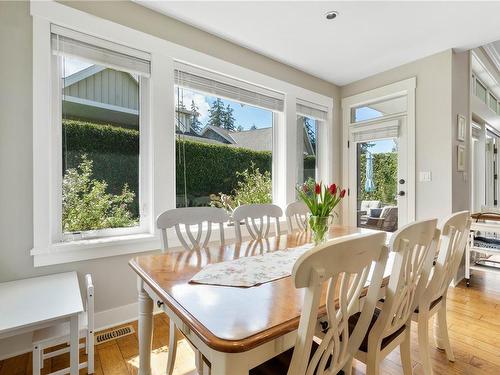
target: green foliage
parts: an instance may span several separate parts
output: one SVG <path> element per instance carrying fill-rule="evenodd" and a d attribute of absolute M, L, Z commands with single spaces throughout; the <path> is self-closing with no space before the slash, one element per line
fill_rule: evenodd
<path fill-rule="evenodd" d="M 63 146 L 63 171 L 78 167 L 84 154 L 93 162 L 93 177 L 99 181 L 106 180 L 108 192 L 112 194 L 120 194 L 125 183 L 132 192 L 139 192 L 139 134 L 137 130 L 126 129 L 114 126 L 71 120 L 63 120 L 62 142 Z M 138 198 L 137 193 L 129 207 L 135 218 L 139 216 Z"/>
<path fill-rule="evenodd" d="M 192 118 L 191 123 L 191 130 L 195 132 L 195 133 L 199 133 L 200 132 L 202 127 L 202 123 L 199 120 L 200 115 L 199 110 L 194 101 L 195 100 L 192 100 L 191 107 Z"/>
<path fill-rule="evenodd" d="M 396 205 L 397 183 L 397 152 L 388 152 L 386 153 L 379 153 L 373 154 L 373 180 L 376 188 L 374 192 L 366 192 L 364 189 L 366 178 L 365 172 L 366 168 L 366 154 L 362 152 L 360 159 L 360 164 L 359 168 L 360 174 L 360 200 L 379 200 L 388 205 Z"/>
<path fill-rule="evenodd" d="M 63 180 L 63 199 L 62 222 L 64 232 L 68 232 L 92 230 L 110 228 L 127 227 L 137 225 L 138 221 L 128 209 L 128 205 L 133 201 L 135 194 L 129 190 L 128 185 L 125 183 L 120 194 L 116 195 L 107 192 L 108 183 L 93 178 L 93 162 L 84 154 L 81 158 L 81 162 L 77 168 L 71 168 L 66 171 Z"/>
<path fill-rule="evenodd" d="M 209 110 L 209 119 L 207 125 L 223 128 L 229 131 L 235 131 L 235 119 L 233 115 L 234 110 L 229 104 L 224 108 L 224 102 L 220 98 L 216 98 L 216 100 L 212 104 Z"/>
<path fill-rule="evenodd" d="M 272 182 L 271 173 L 268 171 L 260 172 L 259 168 L 256 168 L 254 163 L 252 163 L 251 167 L 241 172 L 236 172 L 236 176 L 240 179 L 237 183 L 237 186 L 234 190 L 234 195 L 230 195 L 221 193 L 218 195 L 212 194 L 210 197 L 212 201 L 211 205 L 215 207 L 224 208 L 229 211 L 233 211 L 237 206 L 244 204 L 261 204 L 272 203 Z"/>

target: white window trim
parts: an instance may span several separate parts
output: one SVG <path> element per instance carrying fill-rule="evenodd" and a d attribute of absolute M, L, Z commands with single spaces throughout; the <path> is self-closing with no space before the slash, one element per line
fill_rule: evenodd
<path fill-rule="evenodd" d="M 31 251 L 35 266 L 50 265 L 154 250 L 160 248 L 160 237 L 154 222 L 160 213 L 175 206 L 175 149 L 174 62 L 179 61 L 208 70 L 221 72 L 240 81 L 270 89 L 285 94 L 285 112 L 276 115 L 278 126 L 274 127 L 273 172 L 273 201 L 283 208 L 295 199 L 296 169 L 296 99 L 300 98 L 328 109 L 328 117 L 319 142 L 325 145 L 334 145 L 333 109 L 334 99 L 314 92 L 170 42 L 162 39 L 86 13 L 52 1 L 42 2 L 32 1 L 30 7 L 33 23 L 33 176 L 34 247 Z M 148 188 L 151 204 L 147 233 L 60 243 L 52 243 L 54 227 L 47 216 L 54 201 L 54 194 L 60 194 L 60 188 L 53 189 L 53 178 L 55 171 L 51 164 L 54 140 L 48 131 L 52 125 L 51 100 L 51 73 L 50 22 L 58 25 L 146 52 L 151 54 L 150 103 L 150 133 L 147 140 L 150 151 L 149 159 L 143 168 L 148 168 L 151 180 Z M 334 174 L 333 152 L 327 147 L 321 147 L 319 173 L 323 181 L 331 181 Z"/>

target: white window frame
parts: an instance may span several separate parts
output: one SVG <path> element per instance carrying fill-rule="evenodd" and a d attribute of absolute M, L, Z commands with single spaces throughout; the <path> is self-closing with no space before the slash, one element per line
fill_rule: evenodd
<path fill-rule="evenodd" d="M 162 39 L 83 12 L 53 1 L 41 2 L 32 1 L 30 7 L 33 23 L 33 207 L 34 214 L 33 221 L 34 246 L 30 253 L 34 256 L 34 266 L 40 266 L 156 250 L 160 249 L 160 237 L 155 225 L 155 219 L 161 212 L 175 207 L 175 126 L 174 91 L 174 62 L 178 61 L 233 78 L 247 83 L 283 93 L 285 97 L 285 108 L 283 113 L 275 113 L 273 120 L 273 202 L 283 208 L 295 199 L 296 171 L 296 102 L 297 98 L 328 108 L 328 120 L 324 122 L 321 144 L 334 145 L 333 136 L 336 132 L 333 125 L 333 98 L 291 84 Z M 51 64 L 50 28 L 51 23 L 146 52 L 151 55 L 150 100 L 148 104 L 150 116 L 148 134 L 141 134 L 149 151 L 147 160 L 140 171 L 147 170 L 149 175 L 148 191 L 140 193 L 149 195 L 150 207 L 145 207 L 150 213 L 146 223 L 147 231 L 142 233 L 66 242 L 54 242 L 54 215 L 51 208 L 56 200 L 55 193 L 60 194 L 60 185 L 54 185 L 54 177 L 58 172 L 53 166 L 52 160 L 59 160 L 51 151 L 61 152 L 51 131 L 53 124 L 52 101 Z M 334 151 L 329 147 L 322 147 L 319 171 L 322 180 L 330 182 L 333 176 L 339 174 L 334 168 Z M 229 239 L 235 235 L 230 229 L 225 236 Z M 179 246 L 172 235 L 171 246 Z"/>
<path fill-rule="evenodd" d="M 352 127 L 367 126 L 371 124 L 400 117 L 402 113 L 389 115 L 364 121 L 356 122 L 352 122 L 352 109 L 360 106 L 392 99 L 403 96 L 407 96 L 407 108 L 405 112 L 406 118 L 405 124 L 406 130 L 406 141 L 407 159 L 402 161 L 406 166 L 407 176 L 405 186 L 408 201 L 406 214 L 408 222 L 415 220 L 416 187 L 415 172 L 416 168 L 415 153 L 415 104 L 416 76 L 408 79 L 370 90 L 348 97 L 342 99 L 343 127 L 342 125 L 343 140 L 342 179 L 344 186 L 354 185 L 353 182 L 352 174 L 357 172 L 349 164 L 351 148 L 349 142 Z M 342 224 L 347 225 L 355 223 L 355 214 L 352 205 L 347 204 L 343 204 L 342 211 Z M 348 191 L 348 202 L 351 201 L 351 194 L 358 194 L 354 191 Z"/>

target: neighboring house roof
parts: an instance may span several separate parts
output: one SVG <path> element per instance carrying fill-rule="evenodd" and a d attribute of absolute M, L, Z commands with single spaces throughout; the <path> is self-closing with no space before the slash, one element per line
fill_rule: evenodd
<path fill-rule="evenodd" d="M 265 128 L 235 132 L 230 132 L 231 137 L 236 141 L 232 145 L 236 147 L 240 147 L 249 149 L 257 151 L 272 151 L 272 127 L 268 127 L 270 128 Z"/>
<path fill-rule="evenodd" d="M 201 130 L 200 134 L 201 136 L 205 136 L 208 132 L 212 131 L 216 133 L 226 140 L 228 141 L 226 142 L 232 144 L 236 143 L 234 138 L 230 135 L 234 133 L 219 127 L 208 125 Z"/>

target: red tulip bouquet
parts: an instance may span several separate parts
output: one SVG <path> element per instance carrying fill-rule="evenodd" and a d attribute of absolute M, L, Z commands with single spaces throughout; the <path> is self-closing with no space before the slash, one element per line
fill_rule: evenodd
<path fill-rule="evenodd" d="M 329 219 L 333 210 L 340 202 L 344 198 L 346 193 L 346 189 L 339 190 L 336 184 L 327 185 L 323 185 L 322 182 L 318 183 L 311 179 L 308 179 L 301 187 L 297 188 L 298 194 L 308 207 L 311 213 L 309 220 L 309 225 L 312 231 L 314 243 L 317 245 L 325 241 L 328 228 Z"/>

